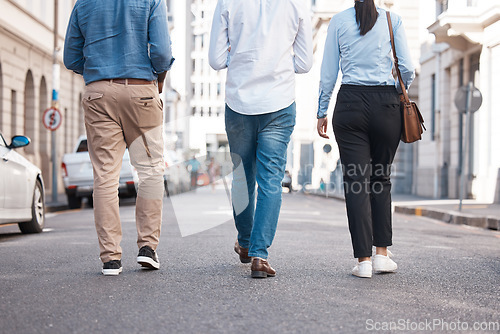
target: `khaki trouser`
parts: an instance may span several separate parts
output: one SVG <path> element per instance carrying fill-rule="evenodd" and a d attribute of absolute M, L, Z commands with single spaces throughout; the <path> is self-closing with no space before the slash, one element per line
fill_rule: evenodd
<path fill-rule="evenodd" d="M 162 105 L 156 84 L 138 85 L 120 84 L 109 81 L 99 81 L 87 85 L 83 97 L 82 102 L 85 113 L 85 125 L 87 133 L 89 151 L 94 173 L 94 189 L 93 196 L 95 224 L 99 241 L 101 262 L 121 259 L 122 251 L 120 245 L 122 235 L 119 208 L 118 190 L 120 173 L 124 151 L 128 146 L 131 164 L 137 169 L 139 183 L 136 204 L 136 222 L 139 248 L 146 245 L 155 250 L 159 240 L 162 216 L 163 180 L 164 167 L 163 154 L 163 118 Z"/>

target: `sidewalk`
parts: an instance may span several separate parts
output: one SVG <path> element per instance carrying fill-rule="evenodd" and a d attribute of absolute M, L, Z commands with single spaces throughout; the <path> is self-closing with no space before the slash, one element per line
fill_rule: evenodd
<path fill-rule="evenodd" d="M 400 213 L 427 217 L 443 221 L 452 224 L 462 224 L 495 230 L 500 230 L 500 204 L 481 203 L 475 200 L 464 200 L 462 204 L 462 210 L 459 212 L 459 200 L 455 199 L 429 199 L 408 195 L 393 195 L 393 203 L 394 211 Z"/>
<path fill-rule="evenodd" d="M 395 194 L 392 196 L 393 202 L 393 211 L 399 213 L 427 217 L 452 224 L 461 224 L 500 231 L 500 204 L 482 203 L 475 200 L 464 200 L 462 206 L 462 211 L 459 211 L 459 200 L 455 199 L 435 199 L 420 197 L 412 195 L 401 195 Z M 339 200 L 344 200 L 344 196 L 336 193 L 330 193 L 327 195 L 323 192 L 310 192 L 311 195 L 330 197 Z"/>

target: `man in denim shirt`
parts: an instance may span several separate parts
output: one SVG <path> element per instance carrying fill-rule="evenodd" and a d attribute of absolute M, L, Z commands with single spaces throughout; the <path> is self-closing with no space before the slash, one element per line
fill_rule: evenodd
<path fill-rule="evenodd" d="M 67 68 L 83 76 L 86 86 L 82 101 L 85 114 L 85 124 L 88 140 L 89 152 L 94 172 L 94 215 L 104 275 L 117 275 L 122 271 L 120 242 L 122 237 L 118 198 L 118 184 L 123 154 L 128 146 L 131 164 L 138 170 L 139 182 L 136 204 L 136 218 L 139 253 L 137 260 L 144 268 L 159 269 L 160 264 L 155 251 L 159 240 L 162 215 L 163 181 L 164 170 L 162 129 L 163 121 L 163 105 L 159 95 L 162 91 L 164 79 L 174 60 L 172 56 L 167 21 L 165 0 L 78 0 L 73 9 L 67 29 L 64 51 L 64 63 Z"/>
<path fill-rule="evenodd" d="M 225 124 L 234 168 L 232 188 L 233 213 L 238 234 L 235 250 L 243 263 L 252 262 L 251 275 L 257 279 L 277 274 L 267 261 L 268 253 L 267 248 L 271 246 L 276 230 L 281 204 L 281 183 L 285 171 L 287 147 L 295 124 L 295 73 L 306 73 L 311 69 L 313 58 L 312 31 L 309 11 L 301 0 L 259 0 L 251 1 L 219 0 L 214 14 L 209 53 L 209 64 L 216 70 L 227 68 Z M 255 203 L 255 187 L 257 181 L 258 187 L 257 203 Z"/>

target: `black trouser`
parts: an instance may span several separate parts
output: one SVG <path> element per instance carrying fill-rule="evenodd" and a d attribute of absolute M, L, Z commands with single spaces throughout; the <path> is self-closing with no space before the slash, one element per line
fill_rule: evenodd
<path fill-rule="evenodd" d="M 340 152 L 340 156 L 343 167 L 344 181 L 344 188 L 349 226 L 355 258 L 372 256 L 372 246 L 385 247 L 392 245 L 391 185 L 390 178 L 390 170 L 401 135 L 401 117 L 398 93 L 393 86 L 364 86 L 342 85 L 338 94 L 333 119 L 333 128 Z"/>

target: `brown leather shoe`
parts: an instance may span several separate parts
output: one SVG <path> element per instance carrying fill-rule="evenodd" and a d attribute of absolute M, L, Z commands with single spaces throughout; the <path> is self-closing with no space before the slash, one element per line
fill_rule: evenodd
<path fill-rule="evenodd" d="M 267 260 L 260 258 L 254 257 L 253 259 L 252 257 L 251 273 L 251 277 L 254 278 L 265 278 L 269 276 L 272 277 L 276 276 L 276 272 L 270 265 Z"/>
<path fill-rule="evenodd" d="M 241 263 L 250 263 L 252 258 L 248 256 L 248 252 L 249 250 L 248 248 L 244 248 L 239 245 L 238 241 L 236 241 L 234 248 L 234 250 L 239 256 Z"/>

